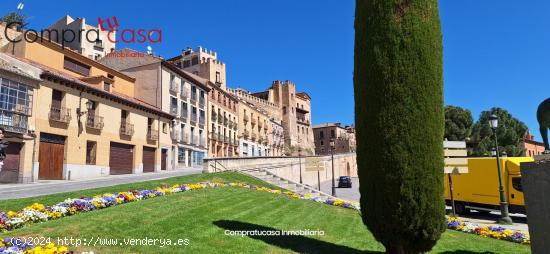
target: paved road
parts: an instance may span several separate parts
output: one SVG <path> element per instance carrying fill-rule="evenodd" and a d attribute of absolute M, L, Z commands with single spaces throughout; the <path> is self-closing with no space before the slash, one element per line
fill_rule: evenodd
<path fill-rule="evenodd" d="M 478 224 L 494 226 L 499 226 L 495 223 L 500 216 L 500 212 L 493 212 L 486 214 L 479 213 L 474 210 L 467 215 L 464 215 L 460 217 L 463 221 Z M 358 178 L 352 178 L 352 188 L 336 188 L 336 196 L 339 198 L 352 201 L 359 201 L 360 197 L 359 190 L 359 182 Z M 508 228 L 519 230 L 523 232 L 528 233 L 527 217 L 522 214 L 509 214 L 515 224 L 506 226 Z M 331 181 L 326 181 L 321 183 L 321 191 L 331 194 Z M 450 213 L 452 207 L 447 207 L 448 212 Z M 337 187 L 337 180 L 335 184 Z"/>
<path fill-rule="evenodd" d="M 147 173 L 136 175 L 123 175 L 111 176 L 85 180 L 74 180 L 68 181 L 64 180 L 38 181 L 37 183 L 27 184 L 0 184 L 0 200 L 20 198 L 40 196 L 57 193 L 73 191 L 87 189 L 110 186 L 122 184 L 154 180 L 187 175 L 198 174 L 202 173 L 202 168 L 189 168 L 181 170 L 167 171 Z"/>
<path fill-rule="evenodd" d="M 359 189 L 359 179 L 356 177 L 352 177 L 352 188 L 340 188 L 336 188 L 336 197 L 340 198 L 345 200 L 356 201 L 358 202 L 360 198 Z M 325 192 L 326 193 L 331 194 L 332 185 L 331 181 L 324 181 L 326 182 L 321 182 L 321 191 Z M 335 186 L 337 187 L 338 185 L 338 181 L 335 181 Z"/>

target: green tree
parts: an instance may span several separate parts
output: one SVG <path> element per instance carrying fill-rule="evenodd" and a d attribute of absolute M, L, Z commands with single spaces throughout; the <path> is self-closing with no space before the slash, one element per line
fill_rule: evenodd
<path fill-rule="evenodd" d="M 357 160 L 359 171 L 362 216 L 364 222 L 377 240 L 385 246 L 388 253 L 419 253 L 431 250 L 445 229 L 443 190 L 443 149 L 444 129 L 442 59 L 442 35 L 437 0 L 356 0 L 354 74 L 355 108 L 355 121 L 357 129 Z"/>
<path fill-rule="evenodd" d="M 524 148 L 522 144 L 523 139 L 528 131 L 527 126 L 521 121 L 514 117 L 507 111 L 504 109 L 495 107 L 490 110 L 481 112 L 479 119 L 473 126 L 471 140 L 473 144 L 472 156 L 485 156 L 490 155 L 495 143 L 494 136 L 489 124 L 489 118 L 491 114 L 495 114 L 499 120 L 498 128 L 496 130 L 500 153 L 505 152 L 509 156 L 522 156 L 524 152 Z"/>
<path fill-rule="evenodd" d="M 450 105 L 445 107 L 445 133 L 444 137 L 450 141 L 463 141 L 470 137 L 471 133 L 471 129 L 473 124 L 473 120 L 471 112 L 469 110 L 459 107 Z"/>

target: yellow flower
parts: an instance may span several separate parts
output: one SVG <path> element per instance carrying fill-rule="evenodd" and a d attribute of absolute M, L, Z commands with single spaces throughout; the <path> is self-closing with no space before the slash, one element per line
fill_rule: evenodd
<path fill-rule="evenodd" d="M 7 213 L 8 217 L 11 217 L 9 218 L 14 217 L 18 214 L 16 212 L 12 211 L 8 211 Z"/>

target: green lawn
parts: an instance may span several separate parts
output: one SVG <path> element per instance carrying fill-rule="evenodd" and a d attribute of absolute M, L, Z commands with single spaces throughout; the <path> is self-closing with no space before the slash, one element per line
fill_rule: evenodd
<path fill-rule="evenodd" d="M 217 189 L 206 189 L 176 194 L 117 206 L 31 226 L 0 235 L 0 237 L 11 236 L 23 236 L 74 237 L 90 239 L 96 237 L 119 239 L 128 238 L 142 238 L 171 239 L 174 243 L 178 239 L 189 238 L 189 246 L 168 246 L 163 248 L 147 246 L 112 246 L 78 247 L 77 251 L 92 250 L 96 253 L 279 253 L 307 252 L 312 253 L 354 253 L 376 251 L 382 251 L 383 247 L 375 241 L 363 224 L 357 211 L 301 200 L 296 200 L 267 193 L 237 188 L 221 188 Z M 446 231 L 434 250 L 435 253 L 530 253 L 528 246 L 452 231 Z M 231 181 L 255 182 L 255 180 L 235 173 L 221 173 L 196 176 L 189 176 L 150 182 L 98 189 L 99 192 L 112 191 L 156 186 L 160 183 L 194 182 L 212 179 Z M 264 237 L 246 237 L 224 235 L 224 230 L 255 230 L 253 229 L 302 230 L 307 229 L 324 231 L 324 236 Z M 40 198 L 25 199 L 25 202 L 36 201 L 49 203 L 64 199 L 64 195 L 54 195 Z M 16 201 L 3 201 L 0 206 L 12 208 Z M 96 192 L 89 190 L 74 195 L 88 195 Z"/>

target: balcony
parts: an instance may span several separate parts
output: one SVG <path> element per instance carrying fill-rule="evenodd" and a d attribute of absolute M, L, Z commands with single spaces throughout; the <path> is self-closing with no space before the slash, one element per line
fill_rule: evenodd
<path fill-rule="evenodd" d="M 250 134 L 248 130 L 245 129 L 243 132 L 243 137 L 247 138 L 247 136 L 248 138 Z"/>
<path fill-rule="evenodd" d="M 178 89 L 177 90 L 177 85 L 174 81 L 170 83 L 170 87 L 169 88 L 170 92 L 175 93 L 177 93 Z"/>
<path fill-rule="evenodd" d="M 254 118 L 251 119 L 251 124 L 254 125 L 256 124 L 256 119 Z"/>
<path fill-rule="evenodd" d="M 171 107 L 170 110 L 170 114 L 175 115 L 177 115 L 177 107 Z"/>
<path fill-rule="evenodd" d="M 258 122 L 258 127 L 261 128 L 263 127 L 263 122 L 261 121 Z"/>
<path fill-rule="evenodd" d="M 215 112 L 211 112 L 211 121 L 215 122 L 217 119 L 217 113 Z"/>
<path fill-rule="evenodd" d="M 180 96 L 183 100 L 187 100 L 187 99 L 189 96 L 189 94 L 187 90 L 186 89 L 182 89 L 181 91 L 180 89 Z"/>
<path fill-rule="evenodd" d="M 248 115 L 244 115 L 243 120 L 245 123 L 249 121 L 249 119 Z"/>
<path fill-rule="evenodd" d="M 308 119 L 302 118 L 297 118 L 296 120 L 298 124 L 309 125 L 310 125 L 310 121 Z"/>
<path fill-rule="evenodd" d="M 180 118 L 184 119 L 185 121 L 188 117 L 188 112 L 187 110 L 183 110 L 182 112 L 181 110 Z"/>
<path fill-rule="evenodd" d="M 86 127 L 91 129 L 100 130 L 104 127 L 104 124 L 103 117 L 96 115 L 88 114 L 87 116 Z"/>
<path fill-rule="evenodd" d="M 194 138 L 192 144 L 198 146 L 200 146 L 201 142 L 201 140 L 199 136 L 194 136 Z"/>
<path fill-rule="evenodd" d="M 71 119 L 71 115 L 70 110 L 69 108 L 61 107 L 56 107 L 52 105 L 51 107 L 50 105 L 49 120 L 67 124 L 69 123 Z"/>
<path fill-rule="evenodd" d="M 187 134 L 183 133 L 180 138 L 179 141 L 182 143 L 189 143 L 189 134 Z"/>
<path fill-rule="evenodd" d="M 222 117 L 218 117 L 218 124 L 220 124 L 220 126 L 223 122 L 223 118 Z"/>
<path fill-rule="evenodd" d="M 236 130 L 238 129 L 238 124 L 235 122 L 234 121 L 233 129 Z"/>
<path fill-rule="evenodd" d="M 217 141 L 217 134 L 212 132 L 209 132 L 209 138 L 214 141 Z"/>
<path fill-rule="evenodd" d="M 204 108 L 205 104 L 205 99 L 204 98 L 200 98 L 199 101 L 199 106 L 200 108 Z"/>
<path fill-rule="evenodd" d="M 190 103 L 194 105 L 196 104 L 197 98 L 197 94 L 195 93 L 193 94 L 192 92 L 190 99 Z"/>
<path fill-rule="evenodd" d="M 222 134 L 220 133 L 217 134 L 217 139 L 219 142 L 223 142 L 224 139 L 222 138 L 224 138 Z"/>
<path fill-rule="evenodd" d="M 179 137 L 179 132 L 176 130 L 172 130 L 171 135 L 170 135 L 172 140 L 175 141 L 177 141 Z"/>
<path fill-rule="evenodd" d="M 205 122 L 205 118 L 204 117 L 200 117 L 199 120 L 199 126 L 202 128 L 204 128 Z"/>
<path fill-rule="evenodd" d="M 153 127 L 149 127 L 147 131 L 147 138 L 148 140 L 157 141 L 158 139 L 158 130 L 154 129 Z"/>
<path fill-rule="evenodd" d="M 3 110 L 0 109 L 0 126 L 6 130 L 4 131 L 23 134 L 26 134 L 27 132 L 28 117 L 24 115 L 22 115 L 16 114 L 11 111 L 7 111 Z"/>
<path fill-rule="evenodd" d="M 224 143 L 229 144 L 230 142 L 229 137 L 224 137 Z"/>
<path fill-rule="evenodd" d="M 227 126 L 228 124 L 228 119 L 229 118 L 225 117 L 224 116 L 223 121 L 224 126 Z"/>
<path fill-rule="evenodd" d="M 28 116 L 32 115 L 31 114 L 31 108 L 28 106 L 21 104 L 16 104 L 15 108 L 15 112 L 21 114 Z"/>
<path fill-rule="evenodd" d="M 239 146 L 239 141 L 235 139 L 234 139 L 232 143 L 233 146 Z"/>
<path fill-rule="evenodd" d="M 196 114 L 192 114 L 191 116 L 190 123 L 191 121 L 191 125 L 196 125 L 197 121 L 197 116 Z"/>
<path fill-rule="evenodd" d="M 257 135 L 254 133 L 252 133 L 251 136 L 251 140 L 256 140 Z"/>
<path fill-rule="evenodd" d="M 126 136 L 132 136 L 134 133 L 134 125 L 127 122 L 122 122 L 120 126 L 120 134 Z"/>

